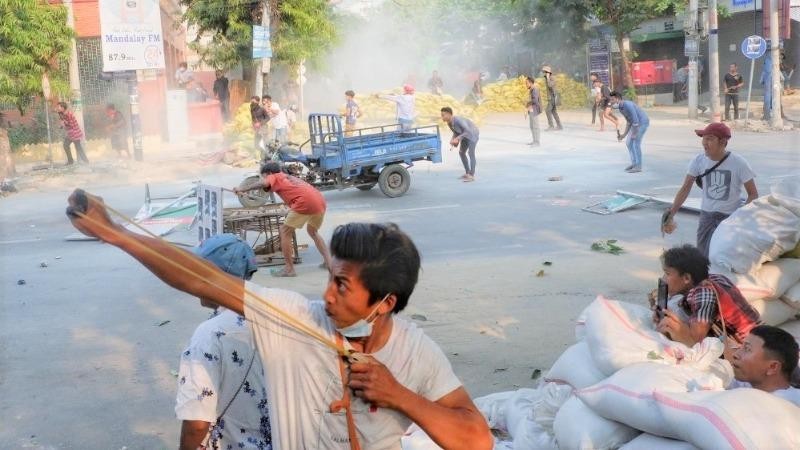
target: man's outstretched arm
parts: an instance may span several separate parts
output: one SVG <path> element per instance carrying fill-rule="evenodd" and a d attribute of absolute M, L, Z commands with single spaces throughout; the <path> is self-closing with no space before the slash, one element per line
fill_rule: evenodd
<path fill-rule="evenodd" d="M 202 298 L 242 314 L 243 304 L 244 284 L 242 280 L 224 272 L 209 262 L 190 252 L 176 247 L 163 240 L 136 234 L 111 221 L 101 198 L 77 189 L 69 198 L 67 214 L 75 228 L 90 237 L 94 237 L 119 248 L 132 256 L 159 278 L 170 286 L 194 296 Z"/>

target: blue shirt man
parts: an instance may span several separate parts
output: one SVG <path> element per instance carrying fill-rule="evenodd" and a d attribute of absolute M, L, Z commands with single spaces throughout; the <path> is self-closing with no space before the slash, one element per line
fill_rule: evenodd
<path fill-rule="evenodd" d="M 642 108 L 632 101 L 624 100 L 619 92 L 615 91 L 610 94 L 612 107 L 616 106 L 627 121 L 627 125 L 624 133 L 618 136 L 618 140 L 620 141 L 627 136 L 626 146 L 628 148 L 631 164 L 624 170 L 629 173 L 637 173 L 642 171 L 642 151 L 641 146 L 643 137 L 649 125 L 649 118 Z"/>

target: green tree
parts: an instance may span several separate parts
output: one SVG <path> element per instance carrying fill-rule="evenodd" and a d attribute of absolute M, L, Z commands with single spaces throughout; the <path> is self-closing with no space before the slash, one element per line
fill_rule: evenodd
<path fill-rule="evenodd" d="M 631 72 L 630 53 L 624 50 L 623 41 L 631 32 L 639 28 L 641 24 L 647 20 L 659 17 L 678 8 L 682 8 L 687 0 L 638 0 L 634 1 L 622 0 L 591 0 L 587 2 L 592 16 L 598 20 L 612 27 L 615 33 L 615 39 L 621 51 L 623 82 L 627 89 L 633 92 L 634 86 Z"/>
<path fill-rule="evenodd" d="M 58 95 L 68 95 L 69 85 L 64 71 L 58 71 L 59 63 L 67 59 L 74 33 L 66 24 L 67 10 L 61 5 L 52 5 L 43 0 L 0 0 L 0 104 L 13 105 L 23 114 L 36 98 L 40 98 L 42 94 L 42 75 L 48 73 L 52 92 Z M 14 174 L 13 160 L 10 154 L 10 145 L 3 121 L 0 121 L 0 179 Z"/>
<path fill-rule="evenodd" d="M 271 41 L 274 62 L 295 66 L 304 60 L 313 62 L 330 49 L 337 37 L 333 11 L 326 0 L 268 0 L 268 3 L 251 0 L 181 0 L 181 4 L 186 7 L 184 18 L 189 26 L 197 28 L 198 38 L 189 45 L 200 55 L 202 61 L 218 69 L 229 69 L 241 63 L 246 67 L 252 64 L 252 25 L 260 23 L 266 6 L 270 14 Z"/>

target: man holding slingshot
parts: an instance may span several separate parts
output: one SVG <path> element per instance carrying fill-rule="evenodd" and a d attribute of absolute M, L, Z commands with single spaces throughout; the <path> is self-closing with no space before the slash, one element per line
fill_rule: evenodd
<path fill-rule="evenodd" d="M 331 240 L 331 272 L 323 301 L 310 301 L 296 292 L 266 288 L 230 275 L 197 256 L 157 238 L 138 235 L 112 222 L 101 199 L 77 189 L 69 198 L 68 216 L 78 230 L 126 251 L 170 286 L 243 315 L 254 324 L 255 341 L 265 368 L 274 449 L 399 449 L 401 436 L 412 422 L 420 426 L 440 447 L 447 449 L 489 449 L 494 445 L 488 426 L 454 373 L 446 357 L 436 344 L 412 323 L 394 316 L 406 306 L 418 279 L 420 256 L 410 238 L 393 224 L 350 224 L 337 227 Z"/>

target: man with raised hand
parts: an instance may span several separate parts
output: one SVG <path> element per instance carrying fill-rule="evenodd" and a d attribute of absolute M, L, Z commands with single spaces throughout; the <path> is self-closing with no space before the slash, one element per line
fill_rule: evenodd
<path fill-rule="evenodd" d="M 228 274 L 196 255 L 158 239 L 138 235 L 111 221 L 101 199 L 77 189 L 69 198 L 68 216 L 77 230 L 126 251 L 171 287 L 245 315 L 254 325 L 256 343 L 265 371 L 274 449 L 400 449 L 400 438 L 412 422 L 421 427 L 441 448 L 487 450 L 494 445 L 488 425 L 461 384 L 441 349 L 413 323 L 396 316 L 407 304 L 417 282 L 420 266 L 420 255 L 410 238 L 393 224 L 353 223 L 337 227 L 331 240 L 333 259 L 324 301 L 310 301 L 296 292 L 266 288 Z M 340 353 L 356 358 L 347 365 Z M 287 316 L 278 316 L 272 308 L 280 308 Z"/>

